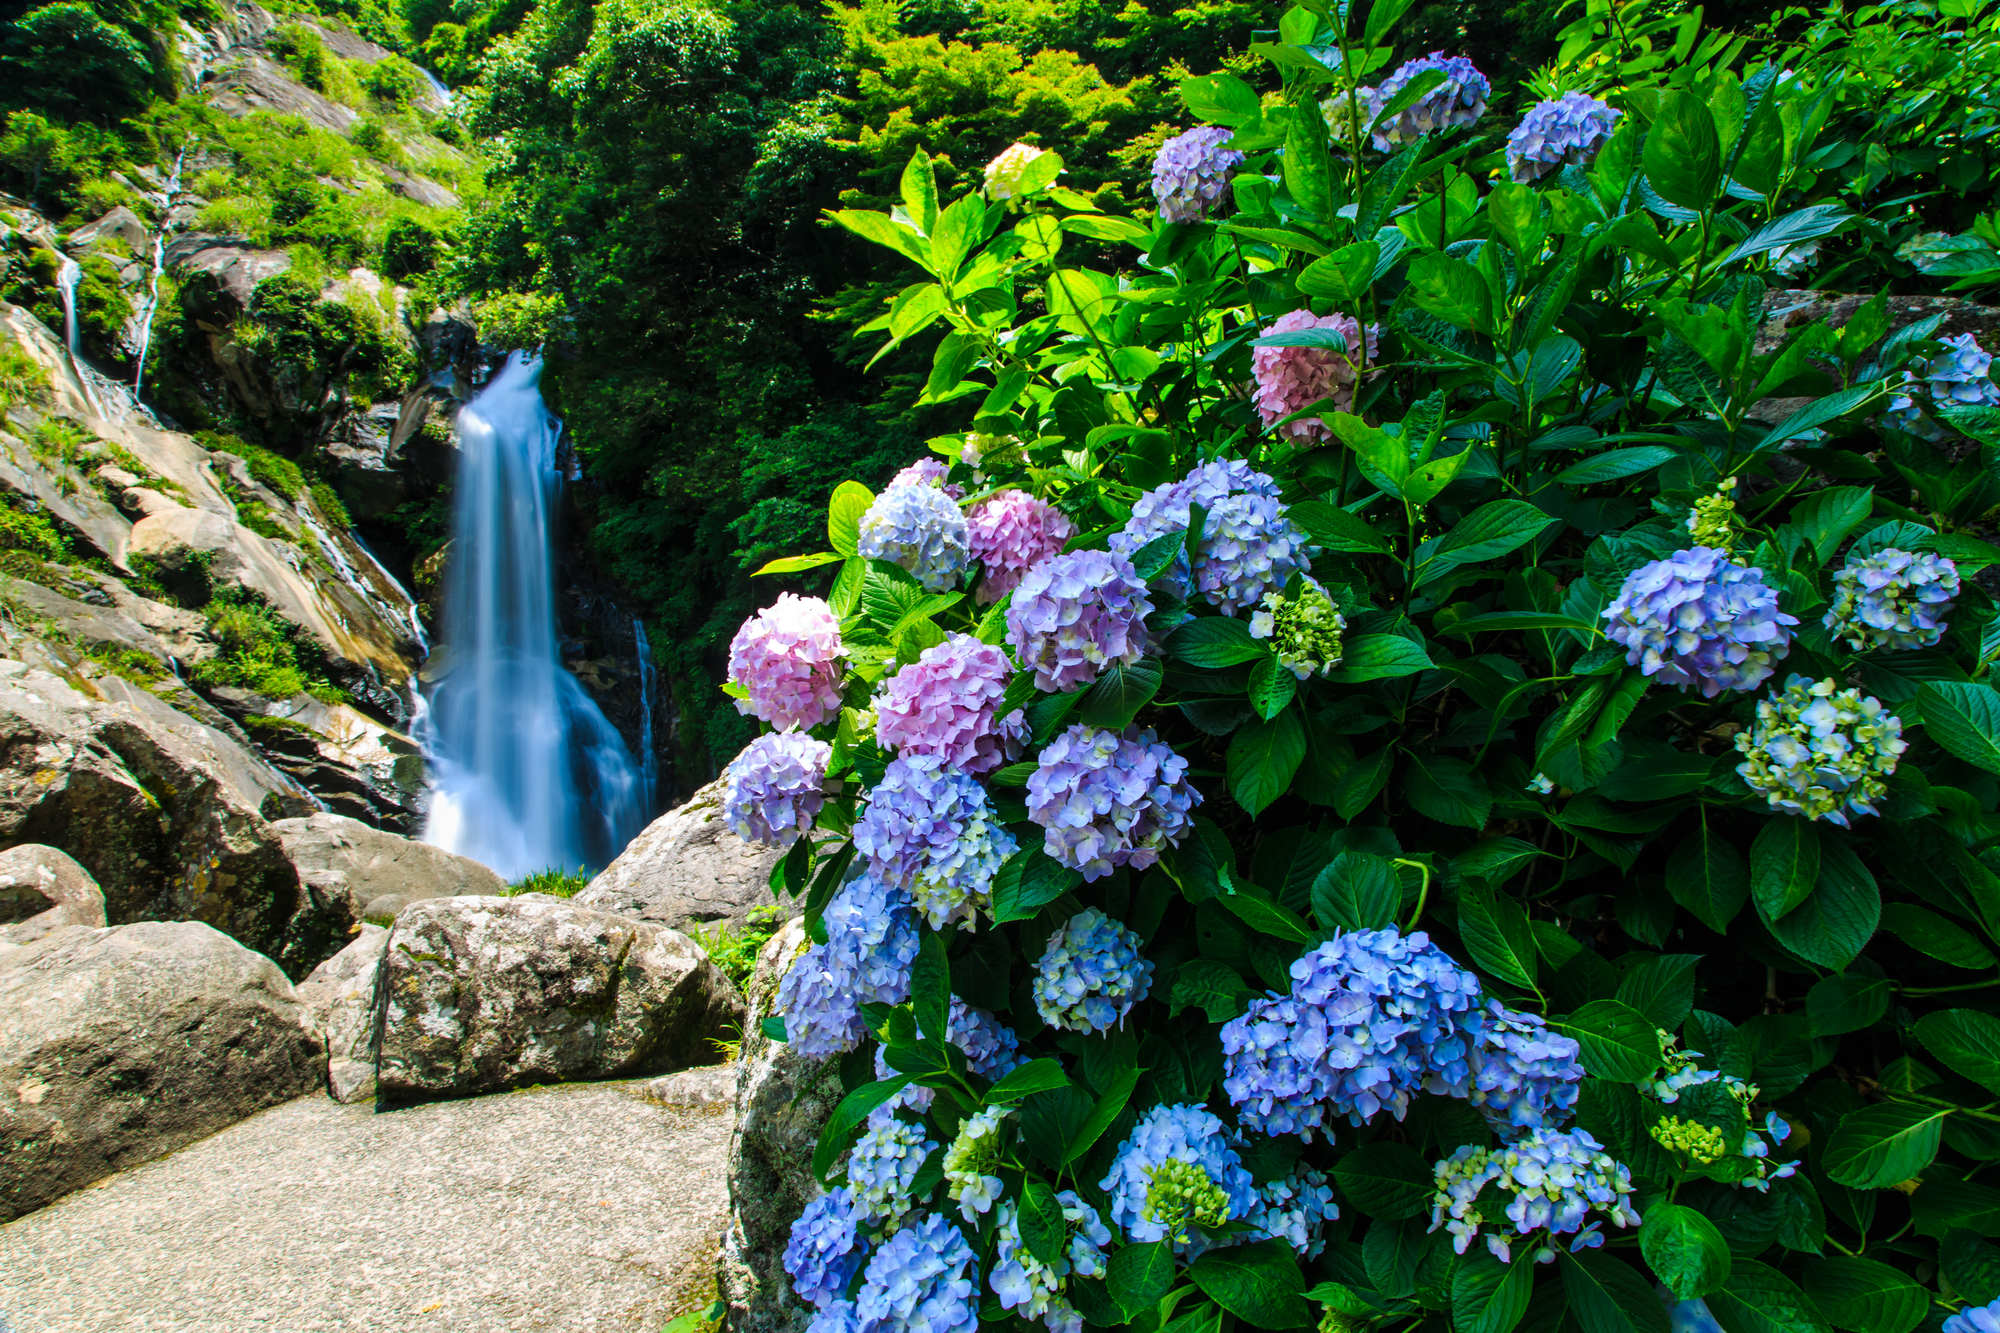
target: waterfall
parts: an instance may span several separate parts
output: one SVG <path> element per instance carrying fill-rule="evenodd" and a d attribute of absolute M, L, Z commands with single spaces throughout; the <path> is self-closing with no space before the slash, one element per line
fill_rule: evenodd
<path fill-rule="evenodd" d="M 455 492 L 453 557 L 447 573 L 443 665 L 431 693 L 426 726 L 434 792 L 424 840 L 483 862 L 511 881 L 544 868 L 605 865 L 644 824 L 640 779 L 616 729 L 559 660 L 550 525 L 559 486 L 554 467 L 559 426 L 537 391 L 541 361 L 518 351 L 458 417 L 460 460 Z"/>
<path fill-rule="evenodd" d="M 656 672 L 643 622 L 635 615 L 633 623 L 636 653 L 639 661 L 641 704 L 641 787 L 644 811 L 649 818 L 655 810 L 658 778 L 658 760 L 654 745 L 652 702 L 656 681 Z"/>
<path fill-rule="evenodd" d="M 81 353 L 76 298 L 82 274 L 81 265 L 74 259 L 64 255 L 60 261 L 57 279 L 57 286 L 65 309 L 65 344 L 72 363 L 80 362 Z"/>
<path fill-rule="evenodd" d="M 168 228 L 168 217 L 164 214 L 154 237 L 153 271 L 151 277 L 148 305 L 141 326 L 133 391 L 134 401 L 138 400 L 141 394 L 146 361 L 149 351 L 151 332 L 159 300 L 159 283 L 165 268 L 165 238 Z M 170 215 L 174 200 L 178 197 L 185 149 L 177 156 L 173 171 L 166 188 L 167 211 Z"/>

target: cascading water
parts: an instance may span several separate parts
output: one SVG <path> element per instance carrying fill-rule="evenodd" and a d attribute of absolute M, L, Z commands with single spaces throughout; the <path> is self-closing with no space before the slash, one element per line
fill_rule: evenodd
<path fill-rule="evenodd" d="M 479 860 L 510 880 L 547 868 L 606 864 L 638 832 L 646 816 L 641 779 L 617 731 L 559 659 L 549 524 L 558 490 L 554 459 L 560 427 L 537 391 L 541 361 L 517 351 L 486 388 L 459 413 L 460 464 L 455 490 L 454 547 L 447 578 L 442 672 L 431 692 L 424 728 L 433 777 L 432 805 L 424 840 Z"/>
<path fill-rule="evenodd" d="M 74 363 L 80 359 L 80 344 L 77 308 L 77 290 L 82 277 L 82 269 L 77 260 L 65 256 L 60 261 L 57 279 L 57 286 L 65 309 L 65 343 L 70 359 Z"/>
<path fill-rule="evenodd" d="M 140 330 L 137 365 L 132 393 L 135 401 L 141 397 L 146 360 L 149 352 L 151 331 L 159 303 L 159 285 L 166 266 L 165 249 L 168 224 L 164 220 L 154 236 L 153 268 L 148 302 Z M 184 149 L 177 157 L 166 191 L 167 208 L 170 212 L 179 195 L 181 176 L 185 155 Z"/>
<path fill-rule="evenodd" d="M 653 742 L 652 702 L 656 683 L 656 673 L 643 621 L 634 617 L 635 651 L 639 661 L 641 705 L 641 771 L 643 804 L 649 814 L 654 807 L 658 781 L 658 761 Z"/>

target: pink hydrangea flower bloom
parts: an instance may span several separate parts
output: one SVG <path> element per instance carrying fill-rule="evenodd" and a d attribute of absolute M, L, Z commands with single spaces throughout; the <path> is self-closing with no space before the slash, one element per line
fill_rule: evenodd
<path fill-rule="evenodd" d="M 1364 350 L 1359 322 L 1341 313 L 1318 318 L 1303 308 L 1282 316 L 1261 332 L 1265 336 L 1315 329 L 1335 329 L 1347 340 L 1346 354 L 1318 347 L 1258 347 L 1253 349 L 1254 403 L 1266 427 L 1322 399 L 1332 398 L 1337 411 L 1351 411 L 1356 385 L 1378 351 L 1379 325 L 1368 328 Z M 1297 443 L 1308 443 L 1332 439 L 1332 431 L 1322 419 L 1306 417 L 1281 428 L 1279 434 Z"/>
<path fill-rule="evenodd" d="M 1003 650 L 961 632 L 928 649 L 889 680 L 877 703 L 877 742 L 903 756 L 934 753 L 956 769 L 976 776 L 1019 758 L 1026 735 L 1025 717 L 1019 708 L 996 726 L 994 712 L 1004 695 L 1012 668 Z"/>
<path fill-rule="evenodd" d="M 783 593 L 775 603 L 744 622 L 730 644 L 729 680 L 743 688 L 749 697 L 736 701 L 737 709 L 781 729 L 814 727 L 836 714 L 840 706 L 840 665 L 843 649 L 838 623 L 825 600 Z"/>
<path fill-rule="evenodd" d="M 998 492 L 974 507 L 968 515 L 970 554 L 982 563 L 984 571 L 976 597 L 982 605 L 997 602 L 1017 586 L 1025 572 L 1043 559 L 1060 553 L 1075 529 L 1070 519 L 1053 505 L 1014 488 Z"/>

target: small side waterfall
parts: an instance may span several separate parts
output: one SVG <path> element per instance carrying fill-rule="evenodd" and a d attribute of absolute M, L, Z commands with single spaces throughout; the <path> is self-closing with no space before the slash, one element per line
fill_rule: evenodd
<path fill-rule="evenodd" d="M 77 292 L 82 276 L 82 268 L 75 259 L 65 256 L 60 259 L 57 280 L 57 285 L 65 309 L 65 345 L 72 363 L 78 362 L 81 356 L 77 304 Z"/>
<path fill-rule="evenodd" d="M 641 781 L 618 732 L 559 659 L 549 527 L 559 487 L 554 463 L 560 426 L 539 395 L 540 360 L 518 352 L 457 418 L 461 452 L 455 499 L 453 558 L 447 575 L 442 671 L 431 693 L 424 730 L 433 776 L 433 800 L 424 840 L 481 861 L 511 880 L 544 868 L 607 864 L 640 829 L 647 814 Z"/>
<path fill-rule="evenodd" d="M 634 616 L 635 651 L 639 661 L 642 722 L 641 727 L 641 775 L 643 808 L 648 816 L 654 811 L 658 782 L 658 758 L 654 747 L 653 700 L 657 679 L 648 639 L 642 619 Z"/>
<path fill-rule="evenodd" d="M 154 235 L 153 263 L 148 302 L 140 330 L 137 364 L 132 393 L 135 401 L 140 398 L 143 387 L 146 360 L 149 352 L 151 332 L 159 302 L 160 279 L 166 267 L 165 242 L 168 229 L 167 221 L 164 216 Z M 166 189 L 167 209 L 171 209 L 180 192 L 181 175 L 186 153 L 183 149 L 177 158 Z"/>

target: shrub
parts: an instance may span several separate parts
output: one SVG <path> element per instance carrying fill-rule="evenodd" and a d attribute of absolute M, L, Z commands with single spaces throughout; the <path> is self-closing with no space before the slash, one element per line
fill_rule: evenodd
<path fill-rule="evenodd" d="M 1190 118 L 1224 127 L 1230 154 L 1167 163 L 1172 216 L 1113 214 L 1059 176 L 1060 158 L 1014 155 L 1001 200 L 943 194 L 923 152 L 906 164 L 895 212 L 836 211 L 830 219 L 916 266 L 870 334 L 936 338 L 925 402 L 958 404 L 957 429 L 929 443 L 949 469 L 905 485 L 1018 490 L 1057 506 L 1080 534 L 985 611 L 976 567 L 940 590 L 930 545 L 871 549 L 860 535 L 878 497 L 853 480 L 831 492 L 827 552 L 774 563 L 769 575 L 836 570 L 814 622 L 838 625 L 838 700 L 796 753 L 826 754 L 817 838 L 791 841 L 778 876 L 818 940 L 781 980 L 774 1031 L 803 1053 L 850 1052 L 813 1169 L 837 1193 L 795 1230 L 786 1268 L 832 1327 L 921 1307 L 933 1326 L 970 1327 L 1007 1309 L 1061 1327 L 1435 1328 L 1617 1330 L 1679 1326 L 1911 1333 L 1932 1310 L 2000 1295 L 1973 1257 L 1990 1163 L 2000 816 L 2000 610 L 1971 574 L 1993 564 L 2000 397 L 1985 350 L 1926 319 L 1892 330 L 1886 293 L 1851 318 L 1758 339 L 1795 246 L 1880 231 L 1860 215 L 1829 108 L 1843 78 L 1699 29 L 1699 15 L 1595 4 L 1565 33 L 1563 75 L 1618 115 L 1550 113 L 1495 152 L 1475 138 L 1488 84 L 1457 59 L 1394 67 L 1382 42 L 1408 1 L 1379 0 L 1368 12 L 1292 8 L 1255 68 L 1181 83 Z M 1023 653 L 997 705 L 973 687 L 930 708 L 1026 748 L 983 780 L 949 772 L 950 802 L 911 799 L 912 755 L 883 748 L 883 685 L 959 634 Z M 942 1171 L 884 1169 L 921 1141 L 941 1147 Z"/>
<path fill-rule="evenodd" d="M 739 990 L 746 990 L 758 956 L 765 943 L 785 925 L 786 915 L 782 908 L 761 907 L 752 909 L 744 923 L 728 921 L 690 923 L 685 932 L 707 952 L 711 961 L 727 975 Z"/>
<path fill-rule="evenodd" d="M 509 884 L 503 893 L 508 896 L 530 893 L 542 893 L 561 898 L 572 898 L 588 886 L 594 875 L 586 866 L 573 869 L 553 867 L 531 873 Z"/>
<path fill-rule="evenodd" d="M 221 650 L 217 656 L 196 666 L 195 679 L 202 684 L 242 687 L 272 698 L 286 698 L 304 692 L 328 702 L 343 702 L 346 695 L 328 682 L 318 668 L 318 649 L 302 641 L 300 632 L 252 595 L 235 588 L 214 588 L 207 612 L 209 632 Z"/>
<path fill-rule="evenodd" d="M 329 483 L 317 482 L 310 489 L 314 503 L 331 522 L 342 528 L 351 526 L 352 522 L 344 503 Z"/>
<path fill-rule="evenodd" d="M 40 559 L 67 563 L 71 558 L 68 541 L 54 525 L 46 510 L 30 501 L 9 495 L 5 504 L 0 504 L 0 548 L 10 552 L 20 552 Z"/>
<path fill-rule="evenodd" d="M 296 501 L 305 493 L 307 486 L 305 476 L 296 463 L 262 446 L 250 443 L 235 436 L 209 431 L 196 433 L 195 439 L 208 451 L 230 453 L 243 458 L 255 479 L 289 500 Z"/>
<path fill-rule="evenodd" d="M 361 87 L 375 100 L 395 110 L 405 110 L 425 85 L 418 69 L 402 57 L 393 55 L 374 63 L 362 66 L 359 72 Z"/>
<path fill-rule="evenodd" d="M 438 237 L 432 229 L 415 218 L 399 218 L 390 224 L 383 240 L 382 265 L 384 275 L 394 280 L 401 280 L 432 271 L 436 266 Z"/>

